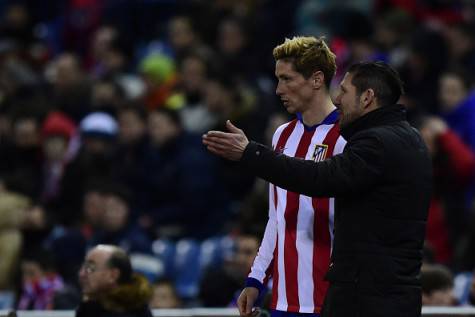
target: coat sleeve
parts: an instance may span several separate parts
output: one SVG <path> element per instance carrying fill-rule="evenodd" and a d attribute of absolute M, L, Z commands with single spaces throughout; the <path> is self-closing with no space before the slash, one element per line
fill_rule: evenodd
<path fill-rule="evenodd" d="M 244 152 L 241 162 L 250 172 L 279 187 L 311 197 L 334 197 L 352 194 L 364 194 L 366 190 L 381 181 L 383 176 L 384 160 L 385 151 L 382 143 L 377 136 L 367 133 L 360 133 L 352 138 L 342 153 L 321 162 L 317 162 L 290 157 L 276 152 L 263 145 L 253 142 L 249 143 Z"/>

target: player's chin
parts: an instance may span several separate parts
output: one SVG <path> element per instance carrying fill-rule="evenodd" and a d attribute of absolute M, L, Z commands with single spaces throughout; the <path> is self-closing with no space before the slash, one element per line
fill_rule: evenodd
<path fill-rule="evenodd" d="M 290 106 L 287 106 L 285 107 L 287 112 L 291 114 L 295 114 L 296 112 L 295 108 L 293 108 L 293 107 L 289 105 Z"/>

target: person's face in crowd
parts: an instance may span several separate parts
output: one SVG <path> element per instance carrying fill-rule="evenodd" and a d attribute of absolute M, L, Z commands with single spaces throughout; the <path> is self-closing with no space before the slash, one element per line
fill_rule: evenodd
<path fill-rule="evenodd" d="M 439 81 L 439 97 L 443 112 L 444 111 L 449 111 L 453 109 L 465 99 L 467 95 L 467 91 L 464 85 L 462 80 L 456 76 L 451 74 L 446 74 L 441 77 Z"/>
<path fill-rule="evenodd" d="M 122 143 L 129 144 L 133 143 L 139 140 L 144 136 L 146 129 L 144 120 L 136 113 L 133 111 L 121 111 L 118 116 L 119 130 L 119 138 Z"/>
<path fill-rule="evenodd" d="M 107 50 L 104 54 L 105 55 L 104 60 L 103 62 L 106 73 L 111 74 L 117 73 L 123 70 L 124 70 L 125 67 L 127 63 L 127 58 L 123 51 L 119 51 L 121 50 L 111 48 Z"/>
<path fill-rule="evenodd" d="M 307 79 L 300 73 L 295 70 L 293 64 L 290 62 L 282 60 L 276 61 L 275 74 L 278 80 L 276 91 L 276 93 L 280 98 L 284 106 L 289 113 L 294 114 L 298 112 L 302 113 L 311 108 L 310 107 L 311 101 L 314 95 L 313 80 L 311 76 Z"/>
<path fill-rule="evenodd" d="M 64 158 L 67 151 L 68 142 L 67 139 L 62 136 L 48 136 L 43 142 L 43 151 L 47 159 L 51 161 L 60 161 Z"/>
<path fill-rule="evenodd" d="M 128 217 L 129 211 L 127 203 L 117 196 L 113 195 L 108 195 L 105 199 L 105 209 L 103 221 L 103 226 L 106 231 L 113 232 L 119 231 L 121 229 L 126 225 Z"/>
<path fill-rule="evenodd" d="M 40 265 L 36 262 L 32 261 L 24 260 L 21 265 L 22 277 L 23 283 L 32 283 L 41 279 L 44 275 L 44 271 L 42 270 Z"/>
<path fill-rule="evenodd" d="M 83 139 L 83 143 L 84 149 L 88 154 L 95 155 L 104 155 L 108 153 L 111 149 L 112 145 L 111 141 L 105 138 L 97 136 L 85 136 Z"/>
<path fill-rule="evenodd" d="M 94 35 L 92 46 L 92 51 L 94 56 L 98 59 L 104 60 L 105 54 L 110 47 L 113 41 L 117 36 L 117 30 L 111 27 L 107 26 L 103 26 L 96 31 Z"/>
<path fill-rule="evenodd" d="M 456 27 L 449 27 L 445 30 L 444 34 L 448 42 L 451 55 L 455 58 L 462 58 L 466 54 L 472 50 L 474 45 L 474 39 L 463 32 L 460 28 Z"/>
<path fill-rule="evenodd" d="M 24 118 L 17 120 L 14 124 L 13 129 L 13 133 L 15 144 L 20 147 L 25 148 L 36 147 L 39 143 L 40 137 L 38 124 L 36 120 L 31 118 Z"/>
<path fill-rule="evenodd" d="M 233 107 L 232 92 L 230 89 L 222 85 L 219 81 L 213 80 L 209 80 L 205 86 L 205 101 L 207 109 L 212 113 L 217 114 L 222 114 L 226 113 L 229 109 Z"/>
<path fill-rule="evenodd" d="M 452 288 L 445 288 L 447 289 L 433 291 L 430 295 L 424 294 L 423 293 L 422 300 L 422 304 L 426 306 L 453 306 L 455 302 L 455 299 Z"/>
<path fill-rule="evenodd" d="M 93 226 L 97 226 L 101 224 L 104 216 L 105 210 L 105 198 L 103 194 L 96 190 L 89 190 L 84 194 L 83 207 L 83 211 L 87 222 Z"/>
<path fill-rule="evenodd" d="M 178 50 L 184 49 L 185 48 L 191 46 L 194 41 L 195 37 L 194 33 L 191 26 L 190 22 L 187 18 L 183 17 L 177 17 L 172 19 L 169 25 L 168 35 L 171 43 L 172 47 Z"/>
<path fill-rule="evenodd" d="M 232 20 L 226 20 L 221 23 L 219 28 L 218 45 L 221 52 L 228 55 L 232 55 L 240 52 L 244 48 L 246 40 L 244 32 L 239 24 Z"/>
<path fill-rule="evenodd" d="M 353 75 L 347 72 L 341 83 L 339 92 L 335 99 L 335 105 L 338 109 L 340 113 L 340 126 L 343 127 L 347 125 L 360 117 L 364 114 L 364 108 L 360 101 L 360 95 L 358 97 L 356 87 L 352 83 Z"/>
<path fill-rule="evenodd" d="M 164 144 L 168 141 L 176 137 L 179 133 L 179 127 L 174 123 L 172 119 L 165 114 L 157 112 L 153 112 L 149 114 L 148 123 L 148 132 L 152 143 L 159 146 Z"/>
<path fill-rule="evenodd" d="M 119 98 L 119 94 L 116 87 L 110 82 L 96 82 L 92 88 L 92 102 L 93 106 L 98 107 L 102 106 L 113 107 L 117 104 Z"/>
<path fill-rule="evenodd" d="M 21 30 L 27 27 L 30 19 L 28 11 L 23 5 L 19 4 L 13 4 L 8 7 L 4 17 L 4 21 L 7 26 L 12 29 L 17 29 Z"/>
<path fill-rule="evenodd" d="M 181 75 L 183 87 L 186 92 L 191 93 L 200 92 L 201 88 L 206 81 L 206 66 L 204 62 L 200 59 L 196 57 L 191 56 L 184 59 L 182 63 L 181 70 Z"/>
<path fill-rule="evenodd" d="M 251 268 L 257 253 L 259 249 L 259 240 L 257 237 L 249 235 L 243 235 L 238 237 L 236 241 L 236 252 L 232 262 L 232 266 L 236 275 L 240 279 L 245 279 Z"/>
<path fill-rule="evenodd" d="M 259 241 L 257 237 L 251 236 L 240 236 L 237 240 L 236 252 L 235 257 L 235 263 L 240 270 L 243 275 L 247 274 L 252 266 L 255 257 L 259 248 Z"/>
<path fill-rule="evenodd" d="M 180 301 L 175 292 L 172 285 L 169 283 L 160 283 L 156 285 L 155 284 L 152 297 L 150 301 L 150 307 L 153 309 L 160 309 L 164 308 L 167 309 L 176 308 L 180 307 Z"/>
<path fill-rule="evenodd" d="M 108 267 L 107 262 L 110 257 L 112 252 L 111 249 L 103 246 L 98 246 L 90 251 L 86 256 L 85 260 L 80 269 L 79 274 L 79 281 L 84 295 L 88 297 L 94 297 L 105 291 L 109 290 L 117 285 L 117 281 L 120 275 L 117 269 Z"/>
<path fill-rule="evenodd" d="M 76 84 L 81 81 L 82 77 L 82 73 L 79 64 L 79 62 L 75 56 L 70 54 L 61 54 L 56 60 L 54 65 L 55 71 L 55 75 L 54 82 L 57 87 L 60 88 L 68 87 Z"/>

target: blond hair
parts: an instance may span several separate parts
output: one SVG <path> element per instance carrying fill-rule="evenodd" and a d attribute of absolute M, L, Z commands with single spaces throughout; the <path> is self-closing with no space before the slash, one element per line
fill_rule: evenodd
<path fill-rule="evenodd" d="M 314 37 L 310 37 L 298 36 L 291 39 L 286 38 L 284 42 L 273 49 L 273 54 L 275 61 L 282 60 L 291 62 L 294 66 L 296 71 L 302 74 L 305 78 L 309 78 L 315 71 L 322 71 L 327 89 L 330 87 L 331 80 L 336 71 L 336 56 L 329 48 L 322 37 L 318 38 Z"/>

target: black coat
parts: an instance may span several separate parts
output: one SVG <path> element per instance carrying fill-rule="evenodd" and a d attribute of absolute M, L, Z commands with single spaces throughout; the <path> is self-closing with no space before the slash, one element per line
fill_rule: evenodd
<path fill-rule="evenodd" d="M 348 142 L 343 153 L 318 163 L 289 157 L 277 153 L 261 145 L 251 142 L 245 150 L 242 163 L 258 176 L 280 187 L 309 196 L 318 197 L 335 197 L 335 211 L 334 240 L 330 267 L 326 277 L 330 282 L 322 316 L 420 316 L 421 292 L 419 277 L 426 222 L 432 185 L 431 160 L 424 143 L 418 132 L 406 122 L 404 107 L 396 105 L 377 109 L 356 120 L 343 129 L 341 133 Z"/>
<path fill-rule="evenodd" d="M 119 312 L 104 308 L 102 304 L 96 301 L 90 301 L 88 302 L 82 302 L 78 308 L 76 312 L 76 317 L 151 317 L 153 316 L 149 308 L 145 306 L 143 308 L 133 311 Z"/>

